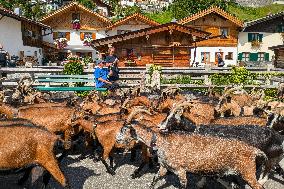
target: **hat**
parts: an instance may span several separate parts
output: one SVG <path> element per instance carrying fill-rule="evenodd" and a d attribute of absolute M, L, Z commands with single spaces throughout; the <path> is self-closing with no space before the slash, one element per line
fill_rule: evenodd
<path fill-rule="evenodd" d="M 96 60 L 96 65 L 101 64 L 99 63 L 104 63 L 106 62 L 100 59 L 98 60 Z"/>

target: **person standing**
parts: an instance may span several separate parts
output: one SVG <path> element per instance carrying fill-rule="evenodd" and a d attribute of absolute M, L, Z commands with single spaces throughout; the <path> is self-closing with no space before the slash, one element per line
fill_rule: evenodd
<path fill-rule="evenodd" d="M 117 56 L 115 54 L 115 49 L 116 48 L 113 47 L 109 48 L 109 54 L 110 55 L 106 56 L 105 61 L 107 64 L 109 71 L 108 79 L 113 82 L 117 81 L 118 79 L 119 81 L 119 71 L 118 66 L 119 60 Z"/>
<path fill-rule="evenodd" d="M 225 65 L 221 54 L 220 52 L 217 53 L 218 63 L 218 67 L 223 67 Z"/>
<path fill-rule="evenodd" d="M 0 43 L 0 63 L 1 67 L 6 67 L 8 58 L 9 56 L 7 51 L 3 50 L 3 47 Z"/>

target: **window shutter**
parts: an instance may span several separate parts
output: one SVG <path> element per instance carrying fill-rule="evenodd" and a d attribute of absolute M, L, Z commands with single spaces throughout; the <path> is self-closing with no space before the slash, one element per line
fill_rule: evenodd
<path fill-rule="evenodd" d="M 70 40 L 70 32 L 66 32 L 66 38 L 69 42 Z"/>
<path fill-rule="evenodd" d="M 254 39 L 251 38 L 253 37 L 252 34 L 253 33 L 248 33 L 248 42 L 250 42 Z"/>
<path fill-rule="evenodd" d="M 57 39 L 58 37 L 58 32 L 53 32 L 53 39 Z"/>
<path fill-rule="evenodd" d="M 265 61 L 269 61 L 269 53 L 265 53 Z"/>
<path fill-rule="evenodd" d="M 239 53 L 238 56 L 238 60 L 240 60 L 241 62 L 243 55 L 243 53 Z"/>
<path fill-rule="evenodd" d="M 84 32 L 81 32 L 80 35 L 80 40 L 83 41 L 85 37 L 85 36 Z"/>
<path fill-rule="evenodd" d="M 264 41 L 263 40 L 263 34 L 260 34 L 258 35 L 259 41 L 260 42 Z"/>
<path fill-rule="evenodd" d="M 257 61 L 258 59 L 258 53 L 250 53 L 249 56 L 249 60 L 252 61 Z"/>
<path fill-rule="evenodd" d="M 282 30 L 282 25 L 278 25 L 276 29 L 276 32 L 280 33 L 284 32 Z"/>
<path fill-rule="evenodd" d="M 96 38 L 96 33 L 92 33 L 92 39 L 95 40 Z"/>

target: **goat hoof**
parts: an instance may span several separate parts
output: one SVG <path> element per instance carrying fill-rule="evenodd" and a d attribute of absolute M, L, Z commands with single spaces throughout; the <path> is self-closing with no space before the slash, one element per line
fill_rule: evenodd
<path fill-rule="evenodd" d="M 142 175 L 139 173 L 134 173 L 132 174 L 131 175 L 132 180 L 133 179 L 140 178 Z"/>
<path fill-rule="evenodd" d="M 108 170 L 108 173 L 112 175 L 113 176 L 116 174 L 114 170 Z"/>

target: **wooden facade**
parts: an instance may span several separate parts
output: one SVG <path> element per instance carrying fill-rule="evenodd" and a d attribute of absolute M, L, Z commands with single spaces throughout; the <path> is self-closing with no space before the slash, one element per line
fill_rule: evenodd
<path fill-rule="evenodd" d="M 205 40 L 211 33 L 204 32 L 188 27 L 180 25 L 176 23 L 169 23 L 165 24 L 123 34 L 96 40 L 93 43 L 94 47 L 101 52 L 106 52 L 110 44 L 116 48 L 116 53 L 120 58 L 120 66 L 131 66 L 135 65 L 140 66 L 144 66 L 147 64 L 154 64 L 164 66 L 171 66 L 180 67 L 189 66 L 190 59 L 192 58 L 191 49 L 194 48 L 194 40 L 198 41 Z"/>
<path fill-rule="evenodd" d="M 271 47 L 268 49 L 274 50 L 275 56 L 275 58 L 274 63 L 275 67 L 280 68 L 284 68 L 284 45 L 280 45 L 278 46 Z"/>
<path fill-rule="evenodd" d="M 105 17 L 99 14 L 88 9 L 82 5 L 76 2 L 73 2 L 58 10 L 49 15 L 48 15 L 41 20 L 44 24 L 46 24 L 50 26 L 55 30 L 70 30 L 72 27 L 72 21 L 76 19 L 80 20 L 80 24 L 81 26 L 80 30 L 99 30 L 104 28 L 111 24 L 111 21 Z"/>
<path fill-rule="evenodd" d="M 198 48 L 199 47 L 237 47 L 238 43 L 238 36 L 239 32 L 243 26 L 243 22 L 221 9 L 217 7 L 212 7 L 210 8 L 190 16 L 179 21 L 179 23 L 188 26 L 193 27 L 200 30 L 212 33 L 211 37 L 220 36 L 224 34 L 226 35 L 223 37 L 218 37 L 197 43 Z"/>
<path fill-rule="evenodd" d="M 42 27 L 29 22 L 24 21 L 22 22 L 21 23 L 22 37 L 23 41 L 23 45 L 25 46 L 29 46 L 41 48 L 42 46 L 43 41 L 42 40 Z"/>

